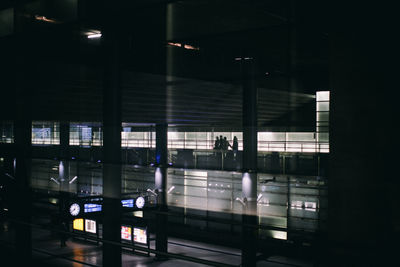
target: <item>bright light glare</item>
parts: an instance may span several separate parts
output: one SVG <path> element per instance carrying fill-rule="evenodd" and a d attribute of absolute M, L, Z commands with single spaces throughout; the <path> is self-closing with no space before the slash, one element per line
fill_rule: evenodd
<path fill-rule="evenodd" d="M 316 99 L 317 103 L 319 101 L 329 101 L 330 99 L 330 91 L 317 91 L 316 94 Z"/>
<path fill-rule="evenodd" d="M 86 37 L 90 39 L 95 38 L 99 38 L 103 35 L 100 33 L 96 34 L 91 34 Z"/>

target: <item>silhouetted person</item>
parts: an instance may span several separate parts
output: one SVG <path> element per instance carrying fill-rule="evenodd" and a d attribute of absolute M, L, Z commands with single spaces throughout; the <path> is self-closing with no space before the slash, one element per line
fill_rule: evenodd
<path fill-rule="evenodd" d="M 220 149 L 220 140 L 218 136 L 217 135 L 216 140 L 214 145 L 214 149 Z"/>
<path fill-rule="evenodd" d="M 228 150 L 229 145 L 230 146 L 229 142 L 225 136 L 222 142 L 222 150 Z"/>
<path fill-rule="evenodd" d="M 238 140 L 236 136 L 234 136 L 233 142 L 232 146 L 231 146 L 234 153 L 234 154 L 235 159 L 238 151 Z"/>

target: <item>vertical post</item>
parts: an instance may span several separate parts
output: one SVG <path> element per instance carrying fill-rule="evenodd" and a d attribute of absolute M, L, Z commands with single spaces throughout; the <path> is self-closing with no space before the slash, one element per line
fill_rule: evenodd
<path fill-rule="evenodd" d="M 60 122 L 60 139 L 59 156 L 60 160 L 59 165 L 59 172 L 60 188 L 61 192 L 68 192 L 69 190 L 69 135 L 69 122 Z"/>
<path fill-rule="evenodd" d="M 166 190 L 167 180 L 168 153 L 167 146 L 168 132 L 168 128 L 167 124 L 156 124 L 156 160 L 155 183 L 155 188 L 158 193 L 157 200 L 159 213 L 157 213 L 156 218 L 156 251 L 167 252 L 168 248 L 168 240 L 167 229 L 168 217 L 164 214 L 167 210 Z M 158 254 L 156 256 L 157 259 L 164 259 L 164 257 Z"/>
<path fill-rule="evenodd" d="M 117 267 L 121 266 L 121 246 L 107 243 L 107 241 L 120 243 L 121 239 L 121 169 L 121 88 L 120 53 L 121 45 L 120 41 L 121 35 L 121 26 L 119 14 L 121 2 L 119 1 L 104 0 L 104 23 L 102 31 L 102 45 L 104 60 L 103 109 L 103 129 L 104 133 L 103 137 L 103 240 L 103 265 L 108 266 Z"/>
<path fill-rule="evenodd" d="M 26 84 L 30 77 L 29 65 L 31 62 L 30 55 L 25 46 L 29 40 L 28 34 L 23 28 L 23 5 L 22 1 L 15 1 L 14 14 L 15 56 L 14 74 L 16 95 L 15 108 L 14 135 L 15 152 L 14 167 L 16 181 L 13 188 L 13 199 L 11 209 L 11 213 L 12 219 L 16 220 L 15 229 L 18 229 L 15 234 L 16 250 L 19 254 L 14 265 L 23 266 L 27 266 L 31 259 L 32 239 L 30 223 L 31 223 L 31 210 L 30 206 L 31 202 L 30 177 L 31 149 L 31 133 L 32 125 L 30 95 L 30 91 Z"/>
<path fill-rule="evenodd" d="M 255 266 L 256 262 L 258 228 L 257 227 L 257 142 L 257 90 L 255 78 L 255 61 L 251 58 L 246 58 L 241 61 L 243 84 L 243 163 L 242 186 L 242 194 L 244 199 L 246 199 L 244 209 L 242 221 L 243 221 L 242 238 L 242 266 Z"/>
<path fill-rule="evenodd" d="M 291 224 L 291 191 L 290 176 L 287 176 L 287 221 L 286 225 L 287 235 L 287 240 L 289 240 Z"/>
<path fill-rule="evenodd" d="M 60 227 L 63 231 L 67 231 L 68 220 L 66 215 L 69 198 L 69 178 L 70 180 L 69 167 L 69 122 L 62 121 L 59 128 L 60 134 L 60 138 L 59 155 L 60 159 L 59 166 L 59 174 L 60 188 L 59 197 L 60 195 L 59 202 L 59 208 L 60 218 L 59 223 L 61 224 Z M 66 236 L 63 232 L 61 235 L 60 242 L 61 240 L 61 246 L 65 246 Z"/>

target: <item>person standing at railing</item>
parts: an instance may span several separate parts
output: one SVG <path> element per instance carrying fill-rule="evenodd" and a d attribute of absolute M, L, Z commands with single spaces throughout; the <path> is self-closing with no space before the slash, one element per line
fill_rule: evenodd
<path fill-rule="evenodd" d="M 233 143 L 231 147 L 233 151 L 234 155 L 234 159 L 236 160 L 236 156 L 238 151 L 238 140 L 236 136 L 234 136 Z"/>
<path fill-rule="evenodd" d="M 220 149 L 220 140 L 218 136 L 217 135 L 216 140 L 214 146 L 214 148 L 215 150 Z"/>
<path fill-rule="evenodd" d="M 224 137 L 224 138 L 221 143 L 222 143 L 221 145 L 221 149 L 225 151 L 227 151 L 230 146 L 231 146 L 228 140 L 227 141 L 227 137 Z"/>

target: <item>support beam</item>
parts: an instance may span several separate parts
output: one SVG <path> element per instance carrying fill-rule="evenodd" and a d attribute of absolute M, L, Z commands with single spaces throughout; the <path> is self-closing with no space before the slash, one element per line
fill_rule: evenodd
<path fill-rule="evenodd" d="M 121 39 L 120 18 L 118 17 L 121 1 L 116 1 L 106 0 L 103 4 L 104 12 L 105 16 L 102 31 L 102 45 L 104 60 L 103 109 L 103 199 L 103 241 L 103 266 L 121 267 L 121 246 L 107 243 L 107 241 L 116 242 L 120 243 L 121 239 L 121 172 L 121 78 L 120 61 Z"/>
<path fill-rule="evenodd" d="M 255 78 L 255 61 L 251 58 L 241 60 L 243 87 L 243 164 L 242 187 L 242 194 L 244 202 L 242 222 L 243 222 L 242 235 L 242 266 L 255 266 L 256 262 L 258 228 L 255 227 L 258 225 L 257 208 L 257 90 Z"/>
<path fill-rule="evenodd" d="M 69 181 L 70 177 L 69 146 L 69 135 L 70 129 L 69 122 L 62 121 L 60 124 L 60 135 L 59 158 L 59 173 L 60 189 L 59 196 L 60 194 L 59 205 L 59 216 L 60 214 L 59 223 L 59 229 L 63 231 L 68 231 L 68 226 L 69 220 L 67 210 L 68 212 L 69 196 Z M 66 245 L 67 236 L 60 232 L 60 244 L 62 247 Z"/>
<path fill-rule="evenodd" d="M 161 213 L 168 211 L 166 198 L 167 172 L 168 161 L 167 140 L 168 128 L 167 124 L 156 124 L 156 160 L 155 183 L 155 188 L 158 192 L 157 201 L 158 205 L 158 209 Z M 156 217 L 157 222 L 156 233 L 156 250 L 158 251 L 167 252 L 168 248 L 168 243 L 167 227 L 168 219 L 167 215 L 158 213 Z M 155 255 L 159 259 L 163 259 L 164 257 L 160 255 Z"/>
<path fill-rule="evenodd" d="M 29 46 L 29 33 L 24 29 L 22 20 L 23 14 L 23 1 L 15 1 L 14 14 L 14 29 L 15 51 L 14 73 L 16 98 L 15 105 L 14 130 L 15 160 L 14 158 L 15 181 L 13 188 L 13 199 L 11 207 L 11 215 L 13 220 L 15 220 L 15 229 L 19 229 L 15 233 L 16 252 L 18 253 L 18 257 L 15 261 L 15 266 L 28 266 L 32 256 L 32 237 L 30 224 L 31 222 L 31 210 L 30 206 L 31 202 L 30 174 L 31 160 L 31 133 L 32 125 L 30 96 L 32 92 L 28 88 L 28 80 L 34 75 L 29 67 L 30 67 L 32 60 L 25 46 Z"/>
<path fill-rule="evenodd" d="M 60 122 L 60 136 L 59 157 L 59 171 L 60 191 L 63 192 L 68 192 L 69 190 L 69 180 L 70 178 L 69 169 L 70 171 L 69 164 L 69 122 Z"/>

